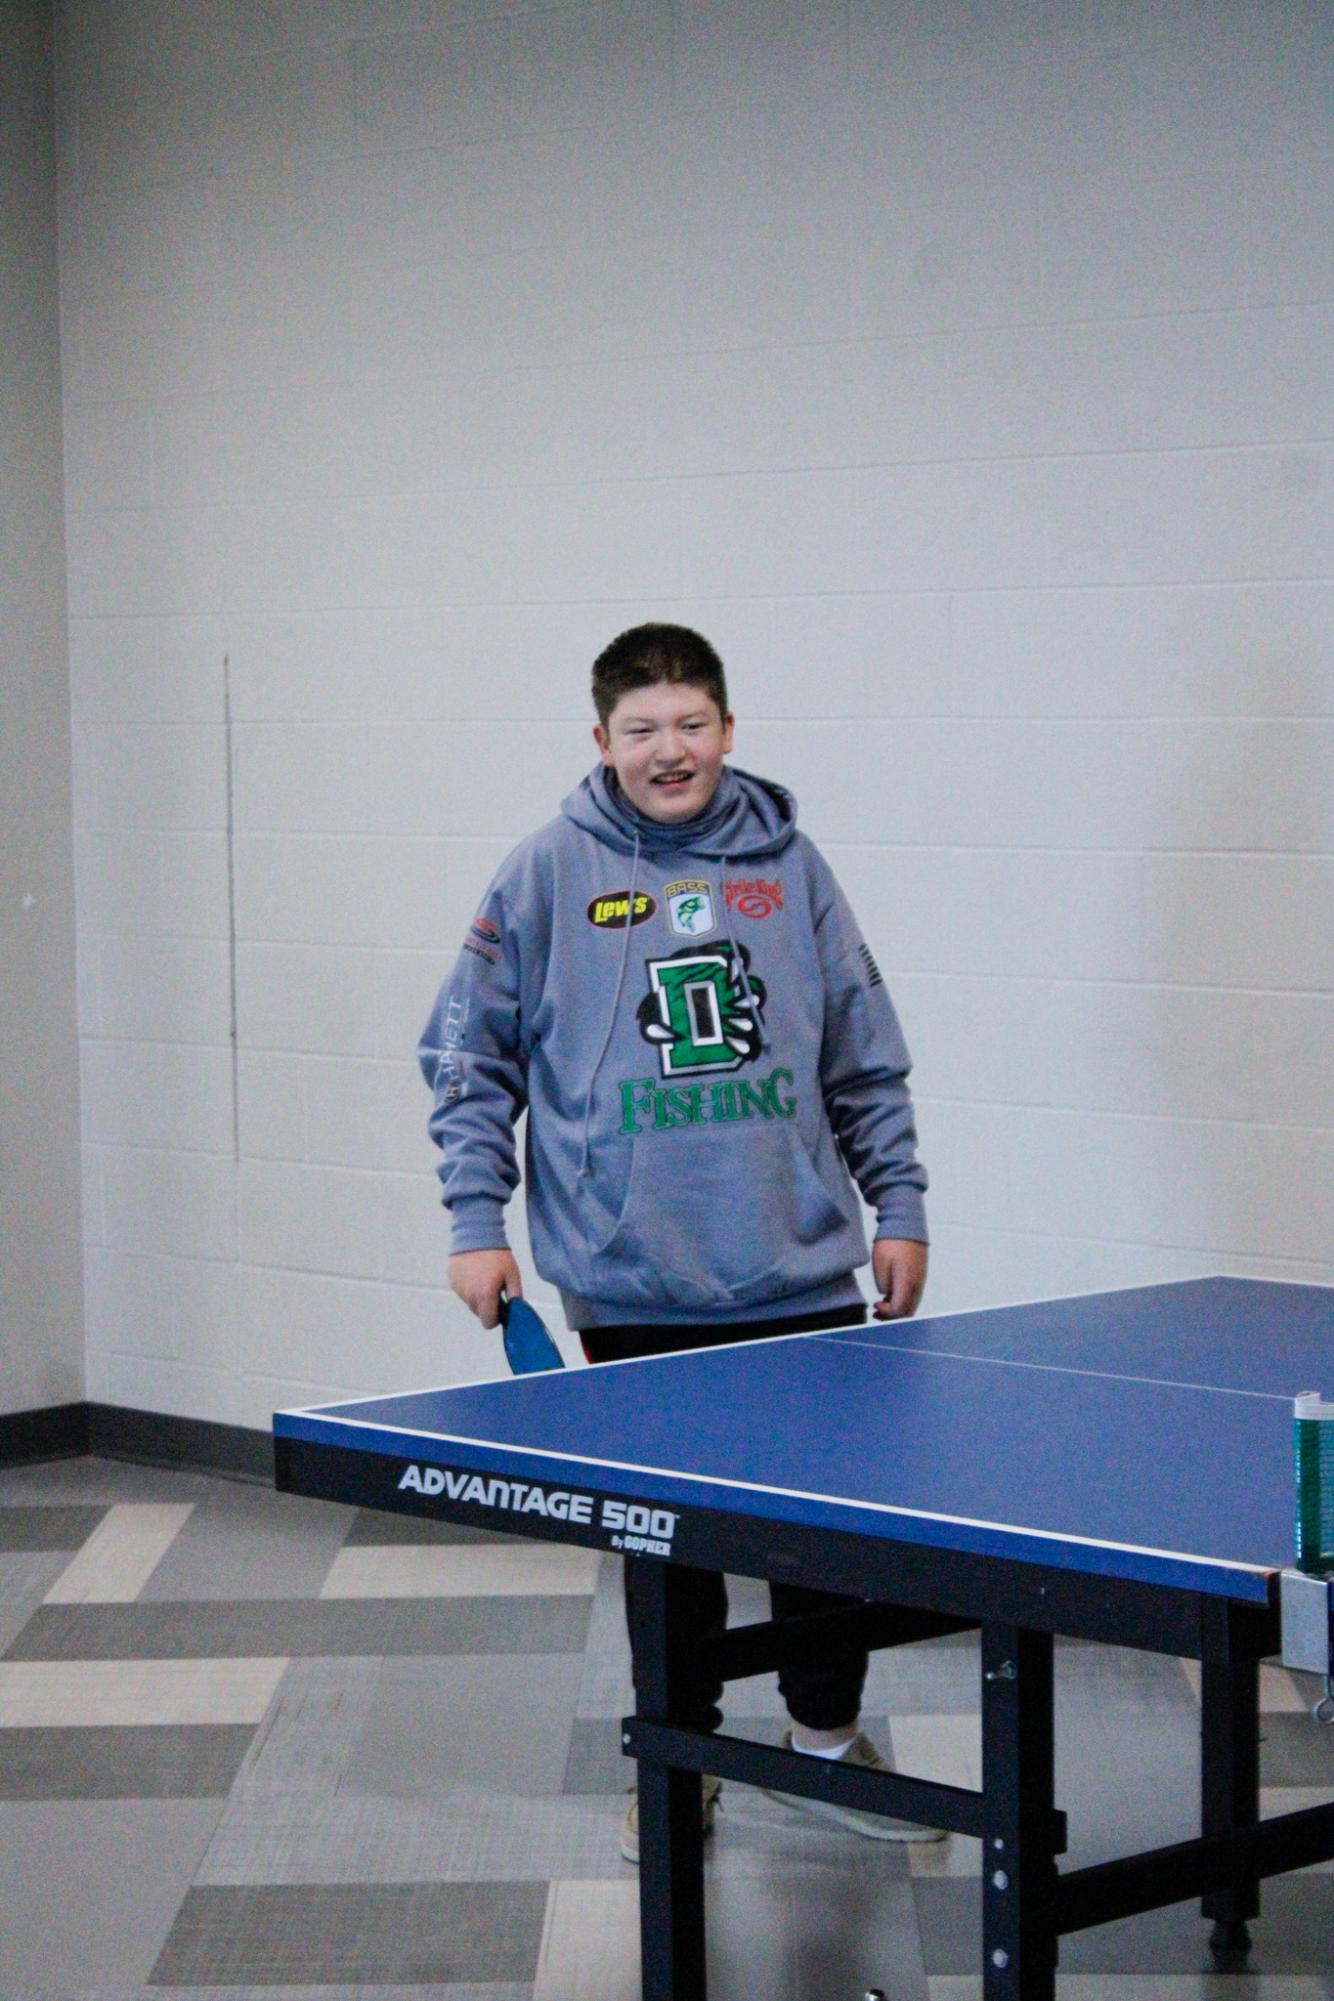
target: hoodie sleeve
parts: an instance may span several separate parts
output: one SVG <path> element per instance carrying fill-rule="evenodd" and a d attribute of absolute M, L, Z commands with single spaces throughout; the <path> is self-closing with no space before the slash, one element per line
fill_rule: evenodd
<path fill-rule="evenodd" d="M 528 1044 L 523 997 L 525 970 L 541 940 L 524 929 L 524 879 L 530 873 L 515 856 L 510 859 L 490 887 L 437 1000 L 418 1047 L 418 1061 L 434 1099 L 428 1128 L 442 1155 L 438 1169 L 444 1202 L 452 1217 L 451 1253 L 507 1247 L 502 1211 L 520 1178 L 514 1128 L 527 1103 Z"/>
<path fill-rule="evenodd" d="M 839 885 L 824 860 L 813 848 L 815 929 L 825 993 L 825 1007 L 820 1072 L 826 1110 L 844 1158 L 866 1202 L 877 1211 L 876 1237 L 928 1241 L 924 1200 L 928 1175 L 917 1157 L 913 1107 L 907 1080 L 912 1065 L 900 1026 L 878 968 Z"/>

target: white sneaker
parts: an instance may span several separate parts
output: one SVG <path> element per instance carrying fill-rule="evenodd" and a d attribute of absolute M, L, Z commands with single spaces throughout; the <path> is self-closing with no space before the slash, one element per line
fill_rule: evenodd
<path fill-rule="evenodd" d="M 625 1861 L 638 1866 L 640 1858 L 639 1803 L 636 1793 L 628 1808 L 622 1824 L 620 1839 L 620 1854 Z M 703 1835 L 705 1839 L 712 1835 L 723 1782 L 715 1776 L 706 1774 L 702 1778 Z"/>
<path fill-rule="evenodd" d="M 887 1816 L 807 1796 L 783 1794 L 766 1787 L 761 1789 L 791 1809 L 848 1829 L 868 1839 L 906 1843 L 930 1843 L 946 1839 L 945 1831 Z M 860 1732 L 838 1762 L 845 1766 L 888 1773 L 893 1769 L 880 1755 L 869 1738 Z M 781 1740 L 781 1748 L 792 1750 L 792 1733 L 787 1729 Z"/>

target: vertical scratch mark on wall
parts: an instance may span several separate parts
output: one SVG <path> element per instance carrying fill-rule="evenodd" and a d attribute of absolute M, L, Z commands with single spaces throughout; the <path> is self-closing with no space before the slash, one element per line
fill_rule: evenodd
<path fill-rule="evenodd" d="M 239 1163 L 239 1074 L 237 984 L 237 942 L 235 873 L 234 747 L 229 655 L 224 654 L 223 668 L 224 722 L 226 777 L 226 848 L 227 870 L 229 1014 L 229 1034 L 231 1061 L 233 1156 Z"/>

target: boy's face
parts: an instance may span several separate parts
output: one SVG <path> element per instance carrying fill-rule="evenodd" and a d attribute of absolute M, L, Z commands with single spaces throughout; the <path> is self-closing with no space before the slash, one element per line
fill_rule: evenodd
<path fill-rule="evenodd" d="M 689 684 L 654 683 L 631 690 L 619 698 L 605 725 L 593 728 L 603 764 L 613 770 L 623 793 L 633 806 L 648 819 L 669 824 L 689 820 L 708 808 L 721 778 L 724 758 L 732 747 L 733 717 L 721 715 L 714 699 L 702 688 Z"/>

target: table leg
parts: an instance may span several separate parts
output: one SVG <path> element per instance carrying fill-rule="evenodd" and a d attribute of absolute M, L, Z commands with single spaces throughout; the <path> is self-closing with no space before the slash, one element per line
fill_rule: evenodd
<path fill-rule="evenodd" d="M 1224 1835 L 1259 1820 L 1259 1667 L 1254 1659 L 1233 1660 L 1215 1657 L 1201 1662 L 1201 1820 L 1203 1836 Z M 1202 1914 L 1214 1923 L 1209 1944 L 1217 1955 L 1243 1955 L 1250 1950 L 1251 1936 L 1246 1922 L 1261 1910 L 1258 1879 L 1241 1875 L 1229 1888 L 1210 1892 L 1202 1900 Z M 1227 1607 L 1222 1604 L 1206 1612 L 1217 1620 L 1226 1615 Z"/>
<path fill-rule="evenodd" d="M 699 1773 L 640 1762 L 638 1766 L 642 2001 L 706 2001 L 702 1804 L 702 1783 Z M 699 1601 L 691 1589 L 693 1575 L 688 1568 L 637 1558 L 631 1636 L 636 1665 L 637 1715 L 647 1720 L 680 1724 L 688 1719 L 699 1651 L 689 1611 Z"/>
<path fill-rule="evenodd" d="M 983 2001 L 1054 2001 L 1057 1942 L 1055 1927 L 1056 1866 L 1052 1843 L 1054 1801 L 1052 1636 L 1002 1624 L 984 1624 L 982 1631 L 983 1782 L 986 1831 L 983 1842 Z"/>

